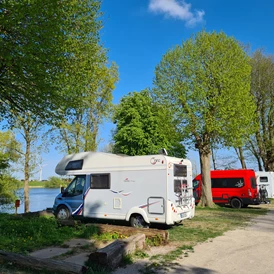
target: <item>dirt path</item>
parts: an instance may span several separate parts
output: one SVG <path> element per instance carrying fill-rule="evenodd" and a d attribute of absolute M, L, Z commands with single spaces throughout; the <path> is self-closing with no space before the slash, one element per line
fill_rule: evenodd
<path fill-rule="evenodd" d="M 190 253 L 188 257 L 184 257 L 177 260 L 173 266 L 162 270 L 156 270 L 160 274 L 165 273 L 178 274 L 176 273 L 205 274 L 229 274 L 233 273 L 264 274 L 274 273 L 274 208 L 271 208 L 267 215 L 260 216 L 254 220 L 251 225 L 243 229 L 239 229 L 227 232 L 223 235 L 212 240 L 198 245 L 194 247 L 194 253 Z M 114 272 L 116 274 L 130 273 L 134 274 L 141 273 L 137 270 L 141 270 L 148 261 L 144 260 L 140 260 L 133 265 L 119 269 Z"/>

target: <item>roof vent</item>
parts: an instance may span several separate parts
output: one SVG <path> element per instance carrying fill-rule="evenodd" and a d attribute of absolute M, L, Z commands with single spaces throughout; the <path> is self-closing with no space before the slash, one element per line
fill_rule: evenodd
<path fill-rule="evenodd" d="M 163 149 L 159 149 L 158 152 L 159 154 L 166 155 L 167 157 L 168 154 L 165 148 L 161 148 Z"/>

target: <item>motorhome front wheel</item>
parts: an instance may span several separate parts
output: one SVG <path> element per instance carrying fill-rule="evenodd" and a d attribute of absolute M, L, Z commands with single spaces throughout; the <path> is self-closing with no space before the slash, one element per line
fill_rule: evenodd
<path fill-rule="evenodd" d="M 56 214 L 56 218 L 61 220 L 65 220 L 70 218 L 70 213 L 67 207 L 65 206 L 60 206 L 57 210 Z"/>

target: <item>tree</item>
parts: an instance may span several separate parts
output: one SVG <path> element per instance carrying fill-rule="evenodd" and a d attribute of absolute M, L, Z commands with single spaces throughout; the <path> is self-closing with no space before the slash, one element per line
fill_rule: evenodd
<path fill-rule="evenodd" d="M 0 131 L 0 174 L 4 172 L 10 166 L 11 162 L 17 162 L 20 157 L 20 156 L 17 151 L 20 147 L 20 145 L 16 140 L 14 135 L 11 131 L 7 131 L 3 132 Z"/>
<path fill-rule="evenodd" d="M 35 170 L 37 166 L 38 162 L 37 156 L 40 151 L 42 147 L 46 148 L 46 145 L 42 143 L 43 138 L 42 137 L 42 131 L 43 123 L 39 117 L 35 117 L 28 111 L 24 113 L 19 113 L 13 112 L 14 117 L 14 121 L 13 123 L 14 127 L 18 130 L 23 140 L 21 149 L 16 151 L 21 155 L 24 177 L 24 212 L 29 212 L 29 207 L 30 203 L 29 198 L 29 182 L 31 175 Z M 39 140 L 41 144 L 40 147 L 37 144 Z"/>
<path fill-rule="evenodd" d="M 250 138 L 247 145 L 254 155 L 258 162 L 259 170 L 262 170 L 261 161 L 266 172 L 267 171 L 274 171 L 274 56 L 266 56 L 261 49 L 254 52 L 251 61 L 252 69 L 251 88 L 251 92 L 255 99 L 256 107 L 256 119 L 259 125 L 260 125 L 254 136 Z"/>
<path fill-rule="evenodd" d="M 81 106 L 76 104 L 75 108 L 71 108 L 67 109 L 67 114 L 61 125 L 57 129 L 59 133 L 57 139 L 59 142 L 59 148 L 69 154 L 84 151 L 96 151 L 99 142 L 98 138 L 99 132 L 99 126 L 101 125 L 105 118 L 108 118 L 112 110 L 112 99 L 113 97 L 112 92 L 115 86 L 115 83 L 118 78 L 116 65 L 114 64 L 109 68 L 105 65 L 103 63 L 101 68 L 99 67 L 88 76 L 87 76 L 90 80 L 91 85 L 87 87 L 83 86 L 82 89 L 83 91 L 81 99 Z"/>
<path fill-rule="evenodd" d="M 202 31 L 183 43 L 168 51 L 163 57 L 160 63 L 156 68 L 156 74 L 154 82 L 155 87 L 154 92 L 155 97 L 159 102 L 164 103 L 172 107 L 176 116 L 181 118 L 180 126 L 184 129 L 185 135 L 199 151 L 201 170 L 203 180 L 202 195 L 199 205 L 213 207 L 214 205 L 212 199 L 210 173 L 210 167 L 211 145 L 215 143 L 227 146 L 240 146 L 246 138 L 254 129 L 254 119 L 255 107 L 252 96 L 250 94 L 250 77 L 251 69 L 248 57 L 237 41 L 233 37 L 229 37 L 223 32 L 217 33 L 215 32 L 209 33 Z"/>
<path fill-rule="evenodd" d="M 241 166 L 244 170 L 245 169 L 247 168 L 245 159 L 243 147 L 236 147 L 234 148 L 238 158 L 240 160 Z"/>
<path fill-rule="evenodd" d="M 67 107 L 61 124 L 58 129 L 59 133 L 57 139 L 62 149 L 68 153 L 72 153 L 82 151 L 93 151 L 97 149 L 99 127 L 103 120 L 108 117 L 111 112 L 112 106 L 112 92 L 118 79 L 118 71 L 117 67 L 114 63 L 109 64 L 107 55 L 107 51 L 102 45 L 100 41 L 100 31 L 102 27 L 102 22 L 100 19 L 101 13 L 100 11 L 101 1 L 94 1 L 87 0 L 83 1 L 74 1 L 72 5 L 67 7 L 68 17 L 73 28 L 69 24 L 65 30 L 67 34 L 64 45 L 64 50 L 67 56 L 65 73 L 62 76 L 62 89 L 64 93 L 74 94 L 74 104 Z"/>
<path fill-rule="evenodd" d="M 53 118 L 61 108 L 61 102 L 67 102 L 57 87 L 58 78 L 64 66 L 65 55 L 62 48 L 65 34 L 62 29 L 65 18 L 62 6 L 66 5 L 70 1 L 44 0 L 17 1 L 15 0 L 2 0 L 0 7 L 0 46 L 1 50 L 0 59 L 0 118 L 6 117 L 10 114 L 10 110 L 16 110 L 17 112 L 29 110 L 37 116 L 49 119 Z"/>
<path fill-rule="evenodd" d="M 17 162 L 20 156 L 17 152 L 18 149 L 20 149 L 20 144 L 16 140 L 14 134 L 10 131 L 6 131 L 4 132 L 0 132 L 0 207 L 4 204 L 10 204 L 15 198 L 15 191 L 17 190 L 19 182 L 15 179 L 10 176 L 9 171 L 10 164 Z"/>
<path fill-rule="evenodd" d="M 160 105 L 154 104 L 148 90 L 142 90 L 144 91 L 130 93 L 122 98 L 120 104 L 115 108 L 113 119 L 116 125 L 116 129 L 113 136 L 114 144 L 113 151 L 116 153 L 122 153 L 128 155 L 138 155 L 157 154 L 159 149 L 164 148 L 168 151 L 169 155 L 181 157 L 185 156 L 185 147 L 180 143 L 181 139 L 181 135 L 174 125 L 174 120 L 168 109 Z"/>

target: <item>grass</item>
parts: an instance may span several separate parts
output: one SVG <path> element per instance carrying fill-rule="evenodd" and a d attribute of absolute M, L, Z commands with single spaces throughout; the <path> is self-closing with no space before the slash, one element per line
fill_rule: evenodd
<path fill-rule="evenodd" d="M 194 218 L 190 220 L 185 220 L 182 225 L 173 227 L 169 230 L 170 240 L 171 242 L 175 242 L 179 245 L 186 244 L 195 245 L 200 242 L 203 242 L 211 238 L 214 238 L 221 235 L 225 232 L 236 228 L 245 226 L 252 219 L 259 215 L 266 214 L 268 209 L 257 207 L 247 208 L 239 210 L 225 207 L 218 207 L 213 209 L 201 208 L 196 208 L 196 213 Z"/>
<path fill-rule="evenodd" d="M 19 253 L 26 254 L 37 249 L 55 245 L 60 246 L 67 240 L 74 238 L 90 238 L 98 233 L 98 228 L 94 226 L 89 226 L 87 227 L 83 225 L 75 227 L 59 226 L 55 218 L 39 217 L 24 217 L 5 214 L 0 214 L 0 250 Z"/>

